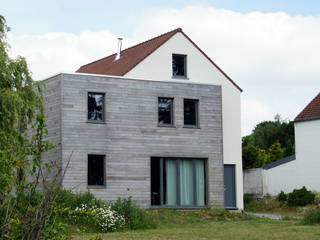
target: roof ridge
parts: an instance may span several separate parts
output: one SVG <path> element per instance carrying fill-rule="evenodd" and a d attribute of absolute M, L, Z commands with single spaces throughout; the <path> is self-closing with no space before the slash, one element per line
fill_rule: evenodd
<path fill-rule="evenodd" d="M 135 47 L 136 47 L 151 41 L 164 36 L 173 33 L 182 32 L 182 28 L 179 27 L 175 29 L 159 35 L 155 37 L 149 39 L 127 48 L 121 51 L 123 52 Z M 107 56 L 94 61 L 83 65 L 81 66 L 80 67 L 77 71 L 81 69 L 81 68 L 92 64 L 97 62 L 108 58 L 112 56 L 116 55 L 116 53 L 114 53 Z"/>

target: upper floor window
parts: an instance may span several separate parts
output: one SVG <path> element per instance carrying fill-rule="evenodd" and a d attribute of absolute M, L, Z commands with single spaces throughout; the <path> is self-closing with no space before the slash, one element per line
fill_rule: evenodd
<path fill-rule="evenodd" d="M 159 97 L 158 100 L 158 121 L 159 125 L 173 125 L 173 105 L 174 99 L 172 98 Z"/>
<path fill-rule="evenodd" d="M 95 93 L 89 92 L 88 95 L 88 121 L 92 121 L 103 122 L 104 120 L 104 94 L 102 93 Z"/>
<path fill-rule="evenodd" d="M 199 116 L 198 109 L 199 101 L 196 99 L 184 99 L 184 124 L 185 126 L 189 126 L 198 127 L 199 125 Z"/>
<path fill-rule="evenodd" d="M 172 57 L 172 67 L 173 77 L 177 77 L 186 78 L 187 76 L 187 56 L 185 55 L 177 54 L 173 54 Z"/>

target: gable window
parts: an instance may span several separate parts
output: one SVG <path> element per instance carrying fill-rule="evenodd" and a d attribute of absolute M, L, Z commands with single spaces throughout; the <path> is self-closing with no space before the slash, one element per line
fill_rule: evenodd
<path fill-rule="evenodd" d="M 88 179 L 88 183 L 87 181 L 88 186 L 104 186 L 105 184 L 105 156 L 103 155 L 97 155 L 89 154 L 88 157 L 88 175 L 87 173 Z"/>
<path fill-rule="evenodd" d="M 88 95 L 88 121 L 103 122 L 104 122 L 104 93 L 95 93 L 89 92 Z"/>
<path fill-rule="evenodd" d="M 189 126 L 198 127 L 199 125 L 199 116 L 198 109 L 199 101 L 196 99 L 184 99 L 184 124 L 187 128 Z"/>
<path fill-rule="evenodd" d="M 187 56 L 185 55 L 177 54 L 173 54 L 172 57 L 172 67 L 173 77 L 177 77 L 186 78 L 187 76 L 186 68 L 187 62 Z"/>
<path fill-rule="evenodd" d="M 173 125 L 173 105 L 174 99 L 172 98 L 159 97 L 158 100 L 158 121 L 159 125 L 161 125 L 168 126 Z"/>

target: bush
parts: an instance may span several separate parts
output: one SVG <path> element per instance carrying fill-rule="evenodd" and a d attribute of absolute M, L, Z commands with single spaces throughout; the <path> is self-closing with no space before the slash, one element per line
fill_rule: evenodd
<path fill-rule="evenodd" d="M 89 192 L 87 192 L 75 193 L 70 190 L 61 190 L 58 195 L 57 200 L 56 200 L 58 205 L 65 208 L 75 209 L 80 206 L 85 205 L 89 207 L 105 207 L 108 205 L 104 201 L 97 199 L 94 195 Z"/>
<path fill-rule="evenodd" d="M 289 193 L 288 195 L 288 199 L 287 201 L 289 206 L 305 206 L 309 204 L 313 204 L 315 199 L 315 194 L 310 191 L 309 191 L 304 187 L 300 188 L 302 189 L 294 189 L 293 192 Z"/>
<path fill-rule="evenodd" d="M 315 196 L 315 198 L 314 203 L 318 205 L 320 205 L 320 192 L 314 192 Z"/>
<path fill-rule="evenodd" d="M 128 199 L 119 199 L 111 205 L 111 209 L 115 211 L 124 217 L 125 221 L 126 227 L 130 229 L 142 229 L 155 228 L 156 224 L 150 213 L 146 210 L 139 208 L 132 200 L 130 196 Z"/>
<path fill-rule="evenodd" d="M 314 210 L 313 210 L 308 213 L 304 218 L 302 221 L 303 224 L 308 225 L 320 224 L 320 210 L 319 208 Z"/>
<path fill-rule="evenodd" d="M 111 210 L 110 206 L 106 207 L 102 207 L 90 206 L 84 204 L 74 209 L 66 208 L 61 211 L 62 215 L 69 222 L 76 225 L 81 226 L 88 230 L 96 230 L 104 233 L 114 231 L 123 228 L 125 224 L 125 220 L 123 216 L 112 210 Z"/>
<path fill-rule="evenodd" d="M 253 194 L 244 194 L 244 204 L 245 206 L 249 204 L 255 200 L 255 198 Z"/>
<path fill-rule="evenodd" d="M 282 191 L 278 194 L 277 199 L 278 201 L 282 202 L 286 202 L 288 197 L 287 194 L 286 194 Z"/>

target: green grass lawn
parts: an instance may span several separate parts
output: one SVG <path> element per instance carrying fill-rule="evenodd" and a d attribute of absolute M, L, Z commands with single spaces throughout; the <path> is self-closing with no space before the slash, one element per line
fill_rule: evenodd
<path fill-rule="evenodd" d="M 211 216 L 205 214 L 193 213 L 178 213 L 167 212 L 158 214 L 159 226 L 155 229 L 118 232 L 105 234 L 98 234 L 80 233 L 74 234 L 72 239 L 79 240 L 88 240 L 93 237 L 99 235 L 103 239 L 116 239 L 120 240 L 131 239 L 137 239 L 141 240 L 148 239 L 171 239 L 180 240 L 208 239 L 231 240 L 262 240 L 267 239 L 277 240 L 279 239 L 302 240 L 309 239 L 307 240 L 320 239 L 320 226 L 303 226 L 298 220 L 275 221 L 264 219 L 233 219 L 229 217 L 227 220 L 215 219 Z"/>

